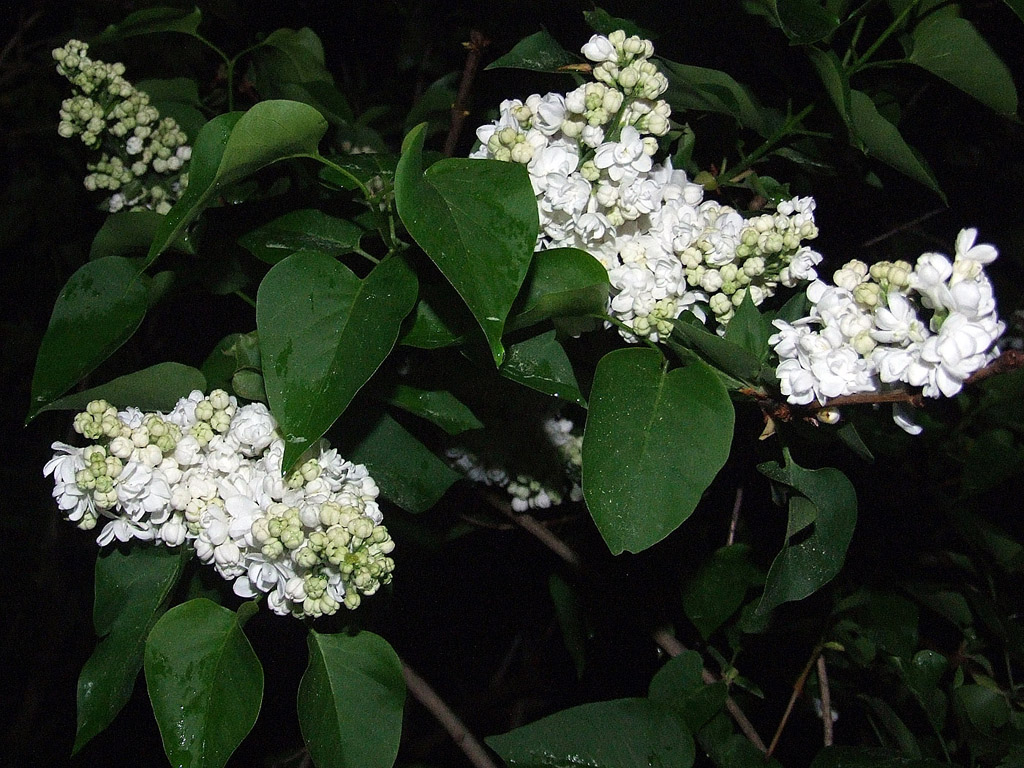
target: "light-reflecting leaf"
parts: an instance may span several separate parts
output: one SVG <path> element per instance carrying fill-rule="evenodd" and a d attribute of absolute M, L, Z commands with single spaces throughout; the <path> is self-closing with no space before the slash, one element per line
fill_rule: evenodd
<path fill-rule="evenodd" d="M 507 316 L 526 276 L 532 257 L 539 226 L 536 199 L 525 168 L 518 164 L 492 160 L 444 159 L 424 170 L 422 153 L 426 127 L 422 124 L 407 135 L 396 174 L 395 189 L 398 212 L 409 232 L 458 292 L 483 329 L 496 364 L 500 365 L 504 357 L 501 338 Z"/>
<path fill-rule="evenodd" d="M 309 662 L 298 689 L 298 714 L 300 727 L 311 757 L 319 768 L 392 768 L 398 751 L 406 690 L 400 661 L 396 653 L 383 638 L 364 630 L 355 635 L 337 634 L 321 634 L 311 629 L 307 638 Z"/>
<path fill-rule="evenodd" d="M 31 387 L 31 405 L 28 415 L 29 421 L 46 405 L 64 393 L 107 358 L 131 336 L 142 322 L 147 308 L 147 290 L 135 264 L 121 257 L 110 256 L 85 264 L 72 275 L 57 298 L 50 321 L 39 350 Z"/>
<path fill-rule="evenodd" d="M 270 264 L 275 264 L 291 254 L 300 251 L 315 251 L 334 256 L 350 253 L 358 249 L 363 230 L 355 223 L 328 215 L 316 209 L 303 209 L 290 212 L 248 232 L 237 241 L 256 257 Z"/>
<path fill-rule="evenodd" d="M 763 362 L 768 356 L 770 349 L 768 340 L 774 331 L 773 327 L 762 317 L 755 304 L 750 299 L 748 293 L 736 309 L 735 314 L 726 327 L 725 340 L 741 347 L 752 354 L 758 361 Z"/>
<path fill-rule="evenodd" d="M 230 113 L 213 119 L 202 128 L 193 150 L 188 186 L 178 201 L 167 214 L 165 223 L 158 232 L 149 251 L 148 261 L 152 262 L 210 202 L 218 191 L 269 164 L 292 157 L 317 157 L 319 142 L 327 129 L 327 122 L 315 108 L 299 102 L 282 100 L 260 101 L 244 113 Z"/>
<path fill-rule="evenodd" d="M 707 330 L 701 325 L 683 320 L 675 320 L 672 335 L 673 340 L 680 341 L 688 348 L 696 351 L 704 359 L 730 376 L 742 381 L 753 383 L 762 367 L 759 359 L 752 353 L 741 345 Z"/>
<path fill-rule="evenodd" d="M 632 698 L 586 704 L 559 712 L 501 735 L 488 737 L 485 742 L 500 755 L 510 768 L 552 768 L 556 766 L 587 766 L 591 768 L 649 768 L 653 766 L 671 766 L 675 768 L 690 768 L 695 758 L 693 739 L 679 717 L 671 710 L 646 699 Z"/>
<path fill-rule="evenodd" d="M 945 80 L 1000 114 L 1015 115 L 1018 104 L 1016 88 L 1010 71 L 970 21 L 952 16 L 930 15 L 912 30 L 913 47 L 908 60 Z"/>
<path fill-rule="evenodd" d="M 850 116 L 853 135 L 862 143 L 865 150 L 871 155 L 932 190 L 945 201 L 945 197 L 932 171 L 923 158 L 904 140 L 896 126 L 883 117 L 870 97 L 862 91 L 850 89 Z"/>
<path fill-rule="evenodd" d="M 525 38 L 515 45 L 512 50 L 487 65 L 484 69 L 514 68 L 542 72 L 555 72 L 566 71 L 562 68 L 581 63 L 581 58 L 565 50 L 545 29 Z"/>
<path fill-rule="evenodd" d="M 110 25 L 100 34 L 92 39 L 92 43 L 105 43 L 140 35 L 165 32 L 176 32 L 196 36 L 202 15 L 198 7 L 190 11 L 184 9 L 168 7 L 154 7 L 137 11 L 129 15 L 119 23 Z"/>
<path fill-rule="evenodd" d="M 789 39 L 791 45 L 808 45 L 819 41 L 828 36 L 838 28 L 840 20 L 836 14 L 816 0 L 775 0 L 776 10 L 783 30 Z"/>
<path fill-rule="evenodd" d="M 469 430 L 482 428 L 483 424 L 468 407 L 456 398 L 451 392 L 444 390 L 425 390 L 405 385 L 397 385 L 391 393 L 388 399 L 390 403 L 431 422 L 445 430 L 448 434 L 453 435 Z"/>
<path fill-rule="evenodd" d="M 180 768 L 221 768 L 255 724 L 261 706 L 263 693 L 263 669 L 241 627 L 245 618 L 255 610 L 255 604 L 245 603 L 237 614 L 204 598 L 198 598 L 174 607 L 162 616 L 150 632 L 145 649 L 145 673 L 149 696 L 169 761 Z"/>
<path fill-rule="evenodd" d="M 499 369 L 499 373 L 507 378 L 546 394 L 562 398 L 586 407 L 586 401 L 580 391 L 570 361 L 563 348 L 556 338 L 556 332 L 552 330 L 510 346 L 505 361 Z"/>
<path fill-rule="evenodd" d="M 108 216 L 94 238 L 90 250 L 89 259 L 96 260 L 108 256 L 145 255 L 165 217 L 155 211 L 147 210 L 123 211 Z M 191 254 L 195 251 L 187 237 L 180 237 L 171 244 L 169 248 Z"/>
<path fill-rule="evenodd" d="M 610 288 L 607 271 L 603 265 L 587 252 L 572 248 L 555 248 L 535 253 L 520 296 L 509 319 L 507 331 L 525 327 L 553 317 L 580 316 L 602 313 L 606 310 Z"/>
<path fill-rule="evenodd" d="M 63 397 L 41 408 L 40 412 L 51 410 L 83 410 L 92 400 L 105 399 L 118 408 L 133 406 L 145 411 L 170 411 L 180 397 L 186 397 L 194 390 L 206 391 L 206 379 L 199 370 L 179 363 L 169 362 L 158 364 L 134 373 L 119 377 L 101 385 Z"/>
<path fill-rule="evenodd" d="M 663 357 L 656 350 L 633 348 L 610 352 L 597 364 L 583 444 L 582 486 L 588 508 L 612 554 L 642 551 L 664 538 L 688 518 L 729 455 L 735 415 L 727 391 L 712 370 L 700 361 L 671 371 L 665 369 Z"/>
<path fill-rule="evenodd" d="M 330 427 L 392 350 L 404 319 L 414 305 L 417 289 L 416 276 L 401 259 L 391 258 L 377 265 L 364 280 L 331 257 L 315 253 L 297 253 L 276 264 L 263 280 L 257 295 L 257 323 L 264 379 L 269 402 L 286 442 L 284 466 L 288 467 Z"/>
<path fill-rule="evenodd" d="M 754 100 L 746 89 L 725 72 L 691 65 L 685 65 L 663 59 L 658 59 L 669 82 L 669 87 L 663 97 L 674 109 L 681 112 L 690 109 L 724 114 L 733 117 L 744 127 L 754 131 L 763 136 L 771 134 L 771 118 Z"/>
<path fill-rule="evenodd" d="M 832 579 L 841 568 L 856 525 L 857 513 L 856 493 L 850 481 L 838 469 L 807 470 L 796 464 L 787 454 L 787 465 L 783 467 L 774 462 L 759 465 L 758 469 L 772 480 L 789 486 L 805 498 L 795 497 L 796 505 L 790 507 L 790 530 L 803 532 L 807 527 L 807 503 L 813 505 L 817 513 L 813 521 L 813 529 L 797 543 L 787 542 L 773 562 L 768 574 L 764 593 L 756 611 L 762 615 L 785 602 L 800 600 L 812 594 Z M 802 517 L 800 523 L 794 521 L 796 517 Z"/>
<path fill-rule="evenodd" d="M 131 697 L 138 673 L 142 666 L 144 645 L 150 629 L 162 613 L 164 603 L 180 576 L 184 559 L 181 551 L 165 547 L 141 546 L 126 550 L 112 549 L 98 554 L 95 570 L 94 626 L 101 639 L 79 674 L 77 697 L 78 722 L 73 751 L 76 752 L 92 738 L 106 728 Z"/>

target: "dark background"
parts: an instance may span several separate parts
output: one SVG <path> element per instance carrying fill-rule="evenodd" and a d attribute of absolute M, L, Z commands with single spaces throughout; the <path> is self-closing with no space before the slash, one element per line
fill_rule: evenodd
<path fill-rule="evenodd" d="M 81 185 L 85 161 L 79 145 L 56 136 L 57 113 L 67 85 L 53 70 L 49 51 L 72 37 L 86 39 L 148 2 L 19 2 L 3 11 L 0 27 L 0 381 L 3 448 L 0 458 L 0 763 L 7 765 L 165 765 L 143 684 L 120 718 L 73 759 L 69 755 L 74 736 L 76 675 L 95 644 L 91 615 L 94 537 L 60 521 L 41 471 L 53 439 L 68 439 L 68 415 L 49 412 L 23 427 L 35 354 L 60 286 L 87 258 L 90 242 L 105 217 Z M 611 559 L 579 509 L 568 513 L 566 532 L 606 579 L 587 672 L 578 680 L 559 633 L 548 594 L 548 575 L 561 567 L 555 557 L 521 531 L 496 518 L 467 489 L 454 489 L 435 513 L 415 521 L 386 509 L 402 554 L 392 591 L 366 602 L 357 619 L 384 636 L 481 735 L 497 733 L 575 703 L 642 693 L 661 659 L 648 634 L 691 557 L 723 543 L 734 488 L 746 482 L 749 498 L 768 495 L 749 467 L 762 449 L 738 445 L 733 460 L 692 525 L 646 556 Z M 871 260 L 933 249 L 948 251 L 961 226 L 975 226 L 1005 254 L 993 272 L 1002 306 L 1019 307 L 1024 233 L 1020 214 L 1024 181 L 1024 137 L 1019 123 L 996 116 L 957 91 L 918 73 L 909 73 L 901 86 L 914 95 L 900 128 L 930 161 L 950 199 L 948 209 L 934 194 L 838 142 L 833 175 L 814 179 L 782 162 L 775 175 L 792 180 L 796 192 L 816 194 L 821 235 L 817 245 L 835 267 L 854 256 Z M 404 115 L 431 81 L 462 68 L 470 29 L 489 36 L 488 62 L 543 26 L 572 51 L 589 38 L 581 1 L 237 2 L 202 2 L 205 35 L 230 54 L 276 28 L 310 26 L 324 42 L 328 64 L 358 114 L 379 104 L 388 107 L 375 126 L 397 150 Z M 763 102 L 782 109 L 821 97 L 803 54 L 788 48 L 779 33 L 729 2 L 606 2 L 604 8 L 658 32 L 657 53 L 677 61 L 725 70 L 751 87 Z M 262 610 L 248 626 L 268 677 L 264 708 L 255 730 L 232 759 L 232 765 L 299 765 L 301 740 L 294 714 L 294 690 L 305 664 L 304 626 Z M 172 303 L 152 312 L 134 339 L 97 373 L 98 381 L 165 359 L 198 366 L 222 335 L 255 327 L 250 309 L 228 296 Z M 903 516 L 862 517 L 845 579 L 883 583 L 893 565 L 893 541 L 902 543 L 897 562 L 921 539 L 919 513 L 928 503 L 910 483 L 868 484 L 861 507 L 905 511 Z M 100 59 L 125 61 L 129 80 L 184 75 L 216 88 L 217 64 L 197 43 L 177 35 L 173 45 L 149 36 L 92 52 Z M 812 598 L 788 629 L 753 641 L 748 666 L 768 676 L 759 682 L 770 694 L 755 724 L 770 733 L 804 659 L 791 645 L 816 607 Z M 469 152 L 473 129 L 504 98 L 564 87 L 566 80 L 513 70 L 479 72 L 458 154 Z M 441 766 L 467 764 L 442 729 L 410 699 L 400 761 Z M 1022 81 L 1021 22 L 1000 2 L 976 2 L 964 10 Z M 806 706 L 799 710 L 780 757 L 786 765 L 802 763 L 818 737 L 816 722 Z M 694 117 L 701 167 L 718 163 L 733 134 L 716 134 L 718 121 Z M 767 501 L 751 501 L 746 526 L 767 521 Z M 756 415 L 741 415 L 739 435 L 757 435 Z M 884 185 L 876 190 L 860 184 L 866 166 L 877 173 Z M 837 128 L 824 109 L 809 120 L 823 131 Z M 858 490 L 878 471 L 853 469 Z M 899 229 L 866 252 L 862 243 Z"/>

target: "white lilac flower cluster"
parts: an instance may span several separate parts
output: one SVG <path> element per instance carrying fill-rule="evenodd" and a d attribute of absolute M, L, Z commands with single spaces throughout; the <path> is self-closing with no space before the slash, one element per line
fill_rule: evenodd
<path fill-rule="evenodd" d="M 55 480 L 54 496 L 61 511 L 82 529 L 94 529 L 101 519 L 106 521 L 97 539 L 99 545 L 135 539 L 173 546 L 191 544 L 201 561 L 212 565 L 221 577 L 233 581 L 234 593 L 247 598 L 266 592 L 271 609 L 280 615 L 315 616 L 335 613 L 342 604 L 351 609 L 391 580 L 393 542 L 383 524 L 376 498 L 379 490 L 364 466 L 351 464 L 322 442 L 289 476 L 282 475 L 284 444 L 271 413 L 260 402 L 239 407 L 223 390 L 214 390 L 208 397 L 195 390 L 169 413 L 145 413 L 133 407 L 120 412 L 104 400 L 93 401 L 74 419 L 74 430 L 93 443 L 81 448 L 57 442 L 43 473 Z"/>
<path fill-rule="evenodd" d="M 574 423 L 567 418 L 554 417 L 543 420 L 542 425 L 546 437 L 563 463 L 559 473 L 560 485 L 556 488 L 553 479 L 542 481 L 523 473 L 511 474 L 509 470 L 497 462 L 485 459 L 463 447 L 451 447 L 445 453 L 451 465 L 472 481 L 491 486 L 505 489 L 510 496 L 510 504 L 513 511 L 525 512 L 531 509 L 545 509 L 563 503 L 566 498 L 575 503 L 583 499 L 580 481 L 580 469 L 582 465 L 582 435 L 574 433 Z"/>
<path fill-rule="evenodd" d="M 810 315 L 795 322 L 773 321 L 778 331 L 769 340 L 781 360 L 776 371 L 782 394 L 793 404 L 804 405 L 846 395 L 877 392 L 897 382 L 920 388 L 926 397 L 950 397 L 958 393 L 969 376 L 998 355 L 995 345 L 1006 325 L 998 319 L 993 290 L 983 268 L 998 257 L 992 244 L 976 244 L 977 230 L 965 229 L 957 235 L 953 260 L 940 253 L 923 253 L 914 265 L 904 261 L 876 263 L 870 267 L 854 259 L 835 273 L 833 286 L 817 280 L 806 289 L 812 305 Z"/>
<path fill-rule="evenodd" d="M 776 212 L 745 220 L 737 210 L 704 198 L 704 189 L 667 162 L 654 164 L 659 138 L 669 133 L 671 109 L 661 97 L 669 83 L 654 63 L 652 42 L 617 31 L 607 36 L 594 35 L 581 51 L 593 63 L 594 80 L 566 94 L 550 93 L 501 103 L 499 120 L 476 130 L 481 145 L 471 156 L 525 164 L 537 197 L 541 226 L 536 250 L 571 246 L 590 252 L 607 268 L 612 289 L 609 312 L 626 326 L 625 338 L 645 337 L 655 341 L 672 331 L 672 321 L 688 309 L 704 319 L 709 309 L 721 329 L 747 294 L 758 305 L 781 284 L 788 287 L 816 277 L 814 268 L 822 256 L 801 243 L 817 236 L 813 198 L 796 198 L 778 204 Z"/>
<path fill-rule="evenodd" d="M 187 185 L 191 148 L 186 135 L 172 117 L 161 118 L 146 93 L 135 88 L 123 76 L 126 67 L 120 63 L 109 64 L 88 58 L 88 44 L 72 39 L 63 47 L 52 50 L 58 72 L 72 83 L 76 94 L 62 102 L 58 132 L 64 138 L 78 137 L 89 149 L 102 151 L 99 160 L 89 164 L 84 184 L 89 191 L 106 190 L 112 193 L 104 204 L 109 211 L 151 209 L 163 214 L 169 211 Z"/>

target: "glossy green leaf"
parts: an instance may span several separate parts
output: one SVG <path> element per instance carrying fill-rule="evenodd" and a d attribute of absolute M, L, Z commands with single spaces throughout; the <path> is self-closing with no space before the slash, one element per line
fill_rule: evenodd
<path fill-rule="evenodd" d="M 101 385 L 63 397 L 42 408 L 38 412 L 50 410 L 83 410 L 92 400 L 103 399 L 120 408 L 134 406 L 145 411 L 170 411 L 180 397 L 186 397 L 194 390 L 206 391 L 206 379 L 199 370 L 179 363 L 169 362 L 158 364 L 134 373 L 119 377 Z"/>
<path fill-rule="evenodd" d="M 421 283 L 419 299 L 400 339 L 400 344 L 425 349 L 436 349 L 454 345 L 463 341 L 465 337 L 478 332 L 479 327 L 458 295 L 448 282 Z"/>
<path fill-rule="evenodd" d="M 189 184 L 171 210 L 163 217 L 150 244 L 147 261 L 152 262 L 177 239 L 185 234 L 186 228 L 211 201 L 217 190 L 217 177 L 224 151 L 232 130 L 243 114 L 239 112 L 232 112 L 214 117 L 201 128 L 193 144 L 189 170 Z"/>
<path fill-rule="evenodd" d="M 476 417 L 471 410 L 451 393 L 445 390 L 425 390 L 405 385 L 397 385 L 388 397 L 388 402 L 408 412 L 430 421 L 443 429 L 450 435 L 456 435 L 468 430 L 483 428 L 483 424 Z"/>
<path fill-rule="evenodd" d="M 296 98 L 295 92 L 289 87 L 302 84 L 304 97 L 316 98 L 308 86 L 319 84 L 333 87 L 334 79 L 326 65 L 324 47 L 318 35 L 309 27 L 298 29 L 280 28 L 269 34 L 252 54 L 252 69 L 254 84 L 260 93 L 270 98 L 287 98 L 306 102 L 306 98 Z M 347 122 L 353 119 L 350 107 L 345 103 L 332 98 L 337 116 Z M 319 104 L 311 104 L 319 109 Z"/>
<path fill-rule="evenodd" d="M 735 544 L 717 550 L 703 563 L 697 573 L 687 583 L 683 591 L 682 604 L 687 617 L 697 628 L 703 638 L 707 640 L 715 630 L 728 620 L 742 605 L 748 588 L 757 581 L 757 571 L 749 559 L 749 545 Z"/>
<path fill-rule="evenodd" d="M 406 116 L 404 122 L 404 132 L 410 132 L 417 124 L 428 122 L 427 135 L 432 135 L 447 130 L 451 120 L 452 106 L 457 101 L 457 91 L 459 86 L 460 72 L 449 72 L 436 80 L 427 87 Z"/>
<path fill-rule="evenodd" d="M 350 253 L 358 249 L 363 230 L 355 223 L 328 215 L 316 209 L 303 209 L 287 213 L 243 235 L 237 242 L 256 257 L 270 264 L 275 264 L 292 253 L 300 251 L 315 251 L 334 256 Z"/>
<path fill-rule="evenodd" d="M 504 357 L 501 337 L 507 316 L 526 276 L 532 257 L 539 226 L 536 199 L 525 168 L 518 164 L 490 160 L 444 159 L 424 170 L 422 152 L 426 128 L 422 124 L 406 136 L 396 175 L 395 188 L 398 212 L 410 233 L 458 292 L 483 329 L 496 364 L 500 365 Z"/>
<path fill-rule="evenodd" d="M 606 310 L 610 288 L 607 271 L 599 261 L 585 251 L 572 248 L 556 248 L 535 253 L 521 292 L 508 323 L 508 330 L 522 328 L 553 317 L 582 316 L 602 313 Z"/>
<path fill-rule="evenodd" d="M 740 344 L 709 331 L 701 325 L 683 320 L 675 320 L 672 335 L 673 339 L 681 342 L 687 347 L 699 353 L 701 357 L 730 376 L 753 384 L 762 366 L 757 356 Z"/>
<path fill-rule="evenodd" d="M 976 729 L 985 734 L 990 734 L 1006 725 L 1011 714 L 1009 702 L 1001 692 L 984 685 L 971 684 L 961 686 L 955 690 L 954 696 L 957 707 L 967 718 Z"/>
<path fill-rule="evenodd" d="M 818 0 L 775 0 L 777 14 L 783 30 L 789 39 L 791 45 L 806 45 L 817 42 L 828 36 L 838 28 L 840 21 L 837 15 Z"/>
<path fill-rule="evenodd" d="M 204 598 L 198 598 L 172 608 L 157 621 L 146 642 L 144 667 L 149 695 L 168 760 L 180 768 L 217 768 L 223 766 L 254 725 L 261 706 L 263 693 L 263 669 L 242 629 L 245 618 L 255 610 L 255 604 L 245 603 L 237 614 Z"/>
<path fill-rule="evenodd" d="M 923 158 L 904 140 L 896 126 L 883 117 L 870 97 L 862 91 L 850 89 L 850 116 L 852 132 L 869 154 L 932 190 L 945 201 L 945 197 L 932 171 Z"/>
<path fill-rule="evenodd" d="M 649 696 L 651 700 L 672 708 L 682 715 L 688 727 L 695 732 L 725 707 L 728 690 L 723 680 L 709 684 L 703 678 L 703 660 L 696 651 L 685 651 L 670 660 L 656 673 L 649 686 Z"/>
<path fill-rule="evenodd" d="M 100 34 L 93 39 L 92 43 L 106 43 L 141 35 L 165 32 L 176 32 L 196 36 L 202 15 L 198 7 L 190 11 L 184 9 L 168 7 L 153 7 L 134 12 L 119 23 L 110 25 Z"/>
<path fill-rule="evenodd" d="M 329 428 L 394 347 L 402 322 L 416 300 L 417 282 L 414 274 L 401 259 L 389 259 L 377 265 L 364 280 L 331 257 L 316 253 L 297 253 L 276 264 L 263 280 L 257 295 L 257 322 L 263 370 L 269 402 L 286 442 L 284 464 L 286 468 Z"/>
<path fill-rule="evenodd" d="M 266 393 L 265 382 L 261 373 L 251 369 L 239 369 L 231 376 L 231 389 L 240 397 L 252 401 L 266 402 L 267 398 Z"/>
<path fill-rule="evenodd" d="M 860 747 L 832 746 L 825 749 L 816 756 L 810 768 L 948 768 L 949 763 L 936 760 L 910 758 L 894 754 L 886 750 Z"/>
<path fill-rule="evenodd" d="M 148 261 L 154 260 L 210 202 L 218 191 L 269 164 L 292 157 L 316 157 L 319 142 L 327 128 L 327 122 L 319 112 L 309 105 L 287 100 L 260 101 L 245 113 L 230 113 L 213 119 L 202 128 L 193 148 L 188 187 L 166 217 L 149 251 Z"/>
<path fill-rule="evenodd" d="M 1005 4 L 1024 22 L 1024 0 L 1004 0 Z"/>
<path fill-rule="evenodd" d="M 72 275 L 58 296 L 38 354 L 31 389 L 31 405 L 28 416 L 29 421 L 46 405 L 64 393 L 94 369 L 130 338 L 141 323 L 147 310 L 147 290 L 135 264 L 121 257 L 111 256 L 86 263 Z"/>
<path fill-rule="evenodd" d="M 932 15 L 927 17 L 912 30 L 913 47 L 907 60 L 945 80 L 1000 114 L 1015 115 L 1018 105 L 1017 91 L 1010 71 L 970 21 L 952 16 Z"/>
<path fill-rule="evenodd" d="M 678 717 L 669 709 L 646 699 L 633 698 L 586 704 L 559 712 L 505 734 L 488 737 L 485 742 L 499 754 L 510 768 L 553 768 L 557 766 L 587 766 L 591 768 L 649 768 L 653 766 L 671 766 L 675 768 L 690 768 L 695 758 L 695 750 L 692 737 Z"/>
<path fill-rule="evenodd" d="M 856 494 L 850 481 L 838 469 L 807 470 L 797 465 L 787 454 L 787 463 L 785 468 L 774 462 L 759 465 L 758 469 L 772 480 L 786 485 L 805 497 L 790 507 L 790 529 L 803 532 L 807 527 L 807 503 L 817 508 L 810 534 L 801 535 L 798 543 L 788 540 L 773 562 L 768 574 L 764 593 L 756 611 L 762 615 L 785 602 L 800 600 L 812 594 L 833 578 L 841 569 L 856 524 L 857 512 Z"/>
<path fill-rule="evenodd" d="M 406 691 L 401 662 L 394 650 L 383 638 L 364 630 L 355 635 L 339 634 L 321 634 L 311 629 L 307 638 L 309 662 L 298 689 L 298 714 L 300 727 L 310 755 L 318 768 L 392 768 L 398 752 Z"/>
<path fill-rule="evenodd" d="M 108 256 L 144 255 L 148 250 L 159 228 L 164 221 L 164 215 L 150 210 L 118 212 L 107 217 L 93 240 L 89 256 L 90 260 L 96 260 Z M 180 237 L 168 247 L 190 254 L 195 252 L 187 237 Z"/>
<path fill-rule="evenodd" d="M 579 389 L 571 363 L 563 348 L 556 338 L 556 332 L 551 330 L 510 346 L 505 361 L 498 370 L 502 376 L 543 393 L 564 399 L 586 407 L 586 401 Z"/>
<path fill-rule="evenodd" d="M 627 19 L 612 16 L 604 9 L 597 7 L 593 10 L 587 10 L 583 12 L 584 18 L 589 26 L 597 33 L 606 36 L 616 30 L 623 30 L 627 36 L 635 35 L 642 38 L 655 39 L 656 35 L 652 32 Z"/>
<path fill-rule="evenodd" d="M 558 72 L 567 71 L 563 68 L 579 64 L 582 59 L 564 49 L 545 29 L 525 38 L 515 45 L 509 52 L 487 65 L 484 69 L 514 68 L 542 72 Z"/>
<path fill-rule="evenodd" d="M 758 361 L 762 362 L 767 358 L 770 351 L 768 340 L 774 331 L 773 327 L 763 318 L 756 306 L 746 295 L 742 302 L 736 309 L 735 314 L 726 327 L 725 340 L 739 346 L 753 355 Z"/>
<path fill-rule="evenodd" d="M 433 507 L 449 487 L 463 476 L 447 465 L 389 415 L 385 413 L 367 435 L 353 447 L 346 449 L 346 455 L 352 462 L 365 464 L 379 487 L 384 497 L 409 512 L 418 513 Z"/>
<path fill-rule="evenodd" d="M 709 367 L 699 362 L 669 371 L 656 350 L 632 348 L 614 351 L 604 356 L 596 368 L 583 444 L 582 484 L 586 502 L 601 534 L 613 554 L 642 551 L 664 538 L 689 517 L 729 455 L 735 415 L 726 389 Z"/>
<path fill-rule="evenodd" d="M 125 550 L 113 549 L 100 553 L 96 561 L 94 621 L 97 634 L 102 638 L 79 674 L 77 698 L 78 723 L 73 752 L 77 751 L 94 736 L 106 728 L 131 697 L 138 673 L 142 666 L 145 640 L 151 628 L 162 613 L 165 601 L 180 576 L 184 560 L 181 550 L 164 547 L 140 546 Z"/>
<path fill-rule="evenodd" d="M 739 124 L 765 137 L 771 133 L 770 119 L 745 88 L 727 74 L 721 71 L 659 59 L 660 64 L 669 82 L 669 88 L 662 97 L 676 110 L 682 112 L 689 110 L 706 111 L 728 115 L 736 119 Z"/>

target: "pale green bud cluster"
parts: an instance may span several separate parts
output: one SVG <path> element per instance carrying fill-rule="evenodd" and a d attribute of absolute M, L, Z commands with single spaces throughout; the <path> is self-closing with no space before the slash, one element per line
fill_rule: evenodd
<path fill-rule="evenodd" d="M 615 51 L 616 59 L 603 61 L 593 68 L 593 75 L 598 81 L 620 89 L 628 96 L 647 99 L 655 99 L 667 90 L 668 83 L 665 77 L 649 59 L 655 53 L 652 42 L 634 35 L 627 37 L 623 30 L 616 30 L 609 34 L 607 39 Z"/>
<path fill-rule="evenodd" d="M 653 308 L 647 316 L 638 316 L 634 319 L 632 329 L 635 334 L 640 337 L 647 337 L 654 331 L 662 336 L 670 335 L 674 326 L 673 320 L 678 316 L 678 302 L 670 297 L 656 301 Z"/>
<path fill-rule="evenodd" d="M 394 550 L 394 542 L 383 525 L 377 525 L 357 507 L 328 501 L 318 505 L 313 518 L 309 507 L 301 513 L 298 508 L 281 503 L 270 505 L 266 515 L 253 523 L 251 535 L 269 562 L 287 559 L 297 575 L 289 580 L 286 591 L 294 606 L 292 611 L 298 615 L 320 616 L 334 614 L 342 604 L 351 610 L 359 606 L 362 595 L 372 595 L 391 580 L 395 565 L 390 553 Z M 344 584 L 344 593 L 334 592 L 342 599 L 340 604 L 327 588 L 340 582 Z"/>
<path fill-rule="evenodd" d="M 91 494 L 93 502 L 98 510 L 111 509 L 117 502 L 116 480 L 123 470 L 123 462 L 115 456 L 109 455 L 103 446 L 94 445 L 86 448 L 83 453 L 83 458 L 87 466 L 75 474 L 75 481 L 81 491 Z M 97 518 L 92 516 L 91 523 L 87 526 L 88 530 L 95 526 Z"/>
<path fill-rule="evenodd" d="M 123 76 L 125 69 L 121 63 L 109 64 L 88 58 L 88 44 L 72 39 L 64 47 L 55 49 L 52 54 L 57 64 L 57 71 L 71 82 L 77 92 L 62 103 L 58 133 L 65 138 L 77 136 L 90 149 L 103 151 L 98 161 L 89 164 L 84 184 L 89 191 L 102 190 L 113 192 L 105 204 L 110 211 L 150 209 L 163 213 L 168 212 L 187 184 L 187 169 L 191 154 L 186 135 L 172 118 L 161 118 L 159 112 L 150 102 L 149 95 L 133 87 Z"/>
<path fill-rule="evenodd" d="M 880 261 L 870 266 L 859 260 L 851 260 L 833 274 L 833 280 L 836 286 L 849 290 L 860 309 L 869 312 L 887 304 L 887 297 L 890 292 L 896 291 L 907 296 L 911 292 L 910 279 L 914 268 L 910 263 L 902 260 L 894 262 Z"/>
<path fill-rule="evenodd" d="M 789 213 L 764 214 L 745 220 L 730 258 L 727 249 L 723 252 L 723 239 L 716 227 L 709 227 L 701 237 L 678 253 L 683 265 L 688 285 L 705 293 L 708 303 L 718 322 L 724 326 L 747 295 L 757 306 L 774 294 L 780 283 L 789 286 L 799 279 L 807 279 L 807 272 L 821 257 L 810 251 L 803 242 L 817 237 L 818 230 L 808 203 L 801 201 L 803 207 L 794 209 L 795 200 L 781 206 Z M 811 254 L 802 272 L 794 277 L 794 258 L 800 254 Z M 718 217 L 733 215 L 732 209 L 723 206 Z"/>

